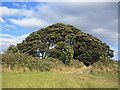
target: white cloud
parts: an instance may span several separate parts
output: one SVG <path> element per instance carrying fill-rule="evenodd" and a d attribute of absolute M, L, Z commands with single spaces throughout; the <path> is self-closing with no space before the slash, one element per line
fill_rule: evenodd
<path fill-rule="evenodd" d="M 118 2 L 120 0 L 96 0 L 98 1 L 94 0 L 0 0 L 3 2 Z"/>
<path fill-rule="evenodd" d="M 17 36 L 17 37 L 12 35 L 6 34 L 0 34 L 1 37 L 2 35 L 2 39 L 0 36 L 0 47 L 2 50 L 0 53 L 1 53 L 7 49 L 10 45 L 17 45 L 17 43 L 21 43 L 23 39 L 24 40 L 28 35 Z"/>
<path fill-rule="evenodd" d="M 13 25 L 6 24 L 6 28 L 7 27 L 14 29 L 17 29 L 17 27 Z"/>
<path fill-rule="evenodd" d="M 39 20 L 39 18 L 44 18 L 44 21 L 48 23 L 51 23 L 62 22 L 66 24 L 71 24 L 77 27 L 83 31 L 84 32 L 92 34 L 94 36 L 96 36 L 104 42 L 111 46 L 117 45 L 118 41 L 118 27 L 117 23 L 118 23 L 117 17 L 118 19 L 117 3 L 94 3 L 96 2 L 90 3 L 73 3 L 75 2 L 71 3 L 66 2 L 64 3 L 48 3 L 50 4 L 39 6 L 41 5 L 36 6 L 36 7 L 38 10 L 38 12 L 35 12 L 37 13 L 32 16 L 36 18 Z"/>
<path fill-rule="evenodd" d="M 5 23 L 6 21 L 0 17 L 0 23 Z"/>
<path fill-rule="evenodd" d="M 119 57 L 118 53 L 118 49 L 116 49 L 112 48 L 113 51 L 114 49 L 114 55 L 113 59 L 118 60 L 118 55 Z"/>
<path fill-rule="evenodd" d="M 39 19 L 39 20 L 36 18 L 29 18 L 27 19 L 25 18 L 21 20 L 11 19 L 9 19 L 11 22 L 17 25 L 19 25 L 25 27 L 40 27 L 43 26 L 41 27 L 48 25 L 48 23 L 43 21 Z"/>
<path fill-rule="evenodd" d="M 24 5 L 22 6 L 25 8 L 28 6 Z"/>
<path fill-rule="evenodd" d="M 21 35 L 23 36 L 18 36 L 19 39 L 23 39 L 27 37 L 29 35 Z"/>
<path fill-rule="evenodd" d="M 99 28 L 91 30 L 91 33 L 98 37 L 104 42 L 108 43 L 112 46 L 113 45 L 118 44 L 118 34 L 119 33 L 115 32 L 102 28 Z"/>
<path fill-rule="evenodd" d="M 118 55 L 118 49 L 115 49 L 114 51 L 114 55 Z"/>
<path fill-rule="evenodd" d="M 18 6 L 20 5 L 16 3 L 12 3 L 14 4 L 13 5 Z"/>
<path fill-rule="evenodd" d="M 98 28 L 96 29 L 91 30 L 93 33 L 98 34 L 102 34 L 108 30 L 102 28 Z"/>
<path fill-rule="evenodd" d="M 15 37 L 9 34 L 0 34 L 1 37 L 8 37 L 13 38 Z"/>
<path fill-rule="evenodd" d="M 120 33 L 118 33 L 118 44 L 120 44 Z"/>
<path fill-rule="evenodd" d="M 0 12 L 1 10 L 0 15 L 1 16 L 7 16 L 12 15 L 16 15 L 21 11 L 18 9 L 10 9 L 7 7 L 0 7 Z"/>
<path fill-rule="evenodd" d="M 35 12 L 32 11 L 34 10 L 22 9 L 16 9 L 5 7 L 0 7 L 0 12 L 1 10 L 0 15 L 0 17 L 5 16 L 14 16 L 18 17 L 19 16 L 24 16 L 24 14 L 27 18 L 28 17 Z"/>

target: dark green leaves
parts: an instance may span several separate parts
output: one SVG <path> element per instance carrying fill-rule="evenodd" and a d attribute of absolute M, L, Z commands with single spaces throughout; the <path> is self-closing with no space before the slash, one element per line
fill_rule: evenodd
<path fill-rule="evenodd" d="M 39 30 L 36 32 L 31 33 L 23 42 L 17 45 L 17 46 L 20 51 L 21 52 L 25 52 L 35 57 L 40 57 L 44 58 L 51 57 L 56 58 L 62 61 L 67 64 L 70 64 L 72 59 L 76 59 L 83 62 L 86 66 L 88 66 L 96 62 L 100 59 L 101 56 L 108 57 L 113 57 L 113 50 L 111 50 L 109 46 L 105 43 L 103 43 L 96 37 L 91 36 L 93 35 L 87 34 L 85 33 L 80 30 L 72 25 L 66 25 L 62 23 L 56 23 L 58 24 L 54 24 L 45 28 L 43 28 Z M 50 48 L 53 47 L 52 49 Z"/>
<path fill-rule="evenodd" d="M 7 52 L 10 53 L 15 53 L 19 51 L 17 47 L 13 45 L 10 45 L 8 48 Z"/>

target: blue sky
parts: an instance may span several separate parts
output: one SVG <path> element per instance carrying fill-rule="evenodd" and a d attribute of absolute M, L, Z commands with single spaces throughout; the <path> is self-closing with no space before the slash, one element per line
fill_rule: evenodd
<path fill-rule="evenodd" d="M 115 51 L 115 55 L 114 59 L 118 59 L 118 3 L 116 2 L 92 2 L 86 3 L 88 2 L 55 2 L 57 3 L 53 2 L 2 2 L 2 6 L 0 8 L 0 18 L 1 26 L 0 26 L 2 29 L 2 33 L 0 33 L 0 48 L 2 48 L 2 52 L 6 50 L 8 46 L 12 44 L 15 45 L 18 43 L 22 42 L 23 39 L 28 36 L 31 32 L 36 31 L 40 29 L 55 23 L 60 22 L 67 24 L 71 24 L 82 30 L 82 31 L 93 35 L 94 36 L 98 37 L 101 40 L 109 45 Z"/>

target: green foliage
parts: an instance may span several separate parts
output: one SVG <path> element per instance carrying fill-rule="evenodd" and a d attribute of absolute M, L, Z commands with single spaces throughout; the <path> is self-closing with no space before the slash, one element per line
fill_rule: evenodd
<path fill-rule="evenodd" d="M 72 46 L 68 46 L 68 44 L 62 41 L 61 42 L 57 42 L 59 43 L 54 47 L 56 48 L 54 48 L 50 50 L 49 49 L 48 55 L 49 53 L 48 57 L 58 58 L 60 60 L 65 64 L 67 65 L 71 65 L 71 61 L 73 58 L 74 52 L 72 48 L 70 47 Z"/>
<path fill-rule="evenodd" d="M 17 53 L 19 51 L 17 47 L 15 45 L 11 45 L 8 47 L 8 51 L 6 52 L 11 53 Z"/>
<path fill-rule="evenodd" d="M 101 57 L 101 59 L 97 62 L 93 64 L 92 68 L 91 73 L 114 73 L 119 71 L 118 68 L 118 62 L 117 62 L 113 60 L 108 57 L 105 58 Z"/>
<path fill-rule="evenodd" d="M 21 51 L 20 52 L 26 53 L 35 57 L 40 57 L 43 59 L 49 57 L 57 58 L 57 59 L 61 60 L 68 65 L 71 65 L 71 59 L 76 59 L 83 62 L 86 66 L 88 66 L 95 63 L 95 62 L 99 61 L 99 60 L 101 56 L 106 57 L 113 57 L 113 50 L 111 50 L 109 46 L 105 43 L 103 43 L 96 37 L 91 36 L 93 35 L 87 34 L 85 33 L 80 30 L 72 25 L 66 25 L 62 23 L 56 23 L 58 24 L 54 24 L 45 28 L 43 28 L 37 31 L 32 33 L 27 37 L 25 39 L 22 43 L 17 44 L 17 48 Z M 54 48 L 52 49 L 49 48 L 53 47 L 54 45 Z"/>
<path fill-rule="evenodd" d="M 4 53 L 3 55 L 2 53 L 2 58 L 3 68 L 9 68 L 10 65 L 10 68 L 12 71 L 15 67 L 16 64 L 18 67 L 18 68 L 23 67 L 27 67 L 27 65 L 29 62 L 28 61 L 32 59 L 32 56 L 28 56 L 27 54 L 17 53 Z"/>
<path fill-rule="evenodd" d="M 53 58 L 41 59 L 40 59 L 36 57 L 28 56 L 28 55 L 24 53 L 25 54 L 19 53 L 6 53 L 2 54 L 2 60 L 3 70 L 4 72 L 6 68 L 7 71 L 7 69 L 11 69 L 8 71 L 14 71 L 16 68 L 18 72 L 19 71 L 21 70 L 19 69 L 23 69 L 23 71 L 26 71 L 26 68 L 31 71 L 33 70 L 34 71 L 49 71 L 53 68 L 56 68 L 63 65 L 63 63 L 58 60 Z"/>

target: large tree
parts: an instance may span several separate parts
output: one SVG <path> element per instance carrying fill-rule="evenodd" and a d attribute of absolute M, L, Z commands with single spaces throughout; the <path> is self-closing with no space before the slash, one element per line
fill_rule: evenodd
<path fill-rule="evenodd" d="M 66 25 L 62 23 L 56 23 L 58 24 L 54 24 L 45 28 L 43 28 L 37 31 L 32 33 L 27 37 L 23 41 L 23 42 L 18 44 L 17 46 L 20 51 L 21 52 L 25 52 L 35 57 L 40 57 L 44 58 L 51 57 L 57 58 L 61 60 L 66 63 L 70 62 L 70 60 L 75 59 L 79 60 L 80 61 L 84 62 L 85 65 L 88 66 L 98 61 L 101 56 L 108 57 L 113 57 L 113 50 L 111 50 L 109 46 L 105 43 L 101 43 L 103 42 L 96 37 L 92 37 L 94 36 L 85 33 L 80 30 L 72 25 Z"/>

